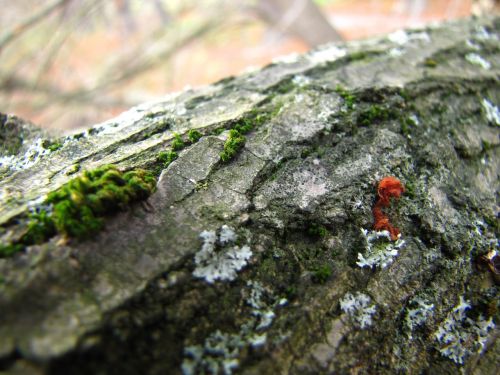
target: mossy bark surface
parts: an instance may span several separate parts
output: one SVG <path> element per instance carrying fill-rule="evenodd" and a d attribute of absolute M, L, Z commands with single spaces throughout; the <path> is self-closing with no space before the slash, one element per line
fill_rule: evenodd
<path fill-rule="evenodd" d="M 290 56 L 257 71 L 146 103 L 86 132 L 54 138 L 12 116 L 0 116 L 0 239 L 4 245 L 17 242 L 27 230 L 29 212 L 43 204 L 45 197 L 84 171 L 111 164 L 124 171 L 140 168 L 152 171 L 158 179 L 156 190 L 149 198 L 104 219 L 104 229 L 91 238 L 79 240 L 57 236 L 0 260 L 0 370 L 10 374 L 184 374 L 225 373 L 260 374 L 395 374 L 497 374 L 500 353 L 498 279 L 492 259 L 498 246 L 498 200 L 500 165 L 500 42 L 500 20 L 490 18 L 465 20 L 423 30 L 403 31 L 373 40 L 325 46 L 302 56 Z M 372 231 L 377 182 L 385 176 L 396 176 L 405 186 L 405 194 L 384 211 L 403 234 L 396 242 Z"/>

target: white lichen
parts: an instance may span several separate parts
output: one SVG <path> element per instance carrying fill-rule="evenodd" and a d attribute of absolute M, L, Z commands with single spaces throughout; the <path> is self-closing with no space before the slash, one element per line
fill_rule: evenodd
<path fill-rule="evenodd" d="M 465 57 L 465 58 L 469 63 L 480 66 L 484 69 L 489 70 L 491 67 L 491 63 L 479 55 L 475 53 L 468 53 Z"/>
<path fill-rule="evenodd" d="M 363 228 L 361 230 L 366 246 L 366 251 L 364 255 L 362 253 L 358 253 L 358 261 L 355 263 L 360 267 L 371 267 L 369 268 L 377 267 L 384 268 L 393 263 L 394 259 L 398 254 L 399 250 L 405 245 L 405 241 L 400 238 L 399 237 L 395 243 L 391 241 L 390 233 L 387 231 L 369 231 Z"/>
<path fill-rule="evenodd" d="M 429 319 L 432 314 L 434 309 L 434 305 L 420 298 L 415 298 L 411 303 L 417 306 L 410 308 L 406 309 L 406 314 L 405 321 L 406 325 L 409 330 L 409 338 L 412 339 L 412 331 L 419 326 L 423 324 Z"/>
<path fill-rule="evenodd" d="M 482 353 L 487 340 L 489 331 L 495 328 L 492 318 L 485 320 L 483 316 L 479 316 L 477 321 L 467 317 L 466 312 L 471 306 L 461 295 L 458 304 L 451 311 L 434 334 L 434 336 L 439 345 L 438 349 L 442 355 L 452 360 L 458 364 L 463 364 L 466 359 L 471 355 L 475 353 Z"/>
<path fill-rule="evenodd" d="M 238 358 L 240 351 L 246 344 L 239 335 L 223 333 L 218 330 L 206 338 L 203 346 L 191 346 L 184 349 L 184 353 L 187 358 L 183 362 L 181 368 L 184 375 L 192 375 L 201 373 L 220 374 L 231 375 L 239 364 Z"/>
<path fill-rule="evenodd" d="M 488 31 L 484 26 L 479 26 L 481 27 L 477 27 L 474 36 L 476 39 L 483 40 L 497 39 L 497 37 L 496 35 L 489 32 Z"/>
<path fill-rule="evenodd" d="M 392 42 L 399 45 L 403 45 L 411 41 L 419 40 L 427 42 L 431 41 L 430 40 L 430 38 L 428 34 L 424 32 L 410 33 L 405 32 L 407 31 L 402 30 L 398 30 L 388 35 L 388 39 Z"/>
<path fill-rule="evenodd" d="M 498 125 L 500 125 L 500 112 L 499 108 L 485 98 L 483 98 L 482 103 L 482 105 L 486 113 L 486 117 L 489 122 Z"/>
<path fill-rule="evenodd" d="M 37 163 L 45 156 L 51 153 L 52 151 L 44 146 L 47 141 L 42 138 L 37 138 L 29 147 L 26 151 L 22 156 L 18 157 L 14 155 L 10 155 L 4 156 L 0 158 L 0 167 L 9 168 L 15 171 L 19 171 L 31 167 Z"/>
<path fill-rule="evenodd" d="M 272 59 L 272 63 L 279 64 L 277 63 L 290 64 L 295 63 L 299 60 L 300 56 L 300 54 L 295 52 L 290 54 L 277 57 Z"/>
<path fill-rule="evenodd" d="M 267 333 L 262 333 L 264 334 L 258 334 L 254 335 L 249 339 L 249 343 L 250 343 L 252 347 L 258 347 L 262 346 L 266 343 L 267 339 Z"/>
<path fill-rule="evenodd" d="M 292 82 L 299 87 L 304 87 L 311 83 L 311 79 L 310 78 L 304 75 L 298 74 L 293 77 Z"/>
<path fill-rule="evenodd" d="M 369 327 L 373 324 L 372 318 L 376 311 L 376 305 L 370 305 L 371 300 L 370 297 L 365 294 L 357 292 L 356 297 L 350 293 L 346 293 L 340 301 L 340 306 L 343 311 L 362 329 Z"/>
<path fill-rule="evenodd" d="M 466 46 L 472 49 L 476 50 L 480 50 L 481 48 L 481 47 L 472 41 L 470 40 L 466 40 Z"/>
<path fill-rule="evenodd" d="M 234 230 L 230 227 L 226 225 L 223 225 L 220 230 L 219 239 L 220 243 L 223 244 L 233 243 L 237 240 L 237 236 Z"/>
<path fill-rule="evenodd" d="M 334 46 L 329 46 L 329 47 L 316 50 L 310 53 L 308 56 L 309 59 L 312 63 L 317 64 L 334 61 L 340 58 L 345 56 L 347 52 L 345 49 Z"/>
<path fill-rule="evenodd" d="M 404 50 L 400 48 L 393 48 L 389 50 L 389 56 L 394 57 L 399 57 L 404 54 Z"/>
<path fill-rule="evenodd" d="M 247 286 L 250 290 L 250 295 L 246 302 L 252 309 L 251 314 L 256 318 L 255 325 L 255 330 L 262 330 L 268 328 L 272 323 L 275 317 L 275 314 L 273 310 L 276 304 L 270 304 L 266 302 L 266 296 L 270 294 L 263 286 L 260 282 L 256 282 L 248 281 Z"/>
<path fill-rule="evenodd" d="M 212 283 L 216 280 L 234 280 L 237 275 L 237 271 L 241 270 L 245 266 L 252 255 L 252 252 L 248 244 L 240 247 L 233 244 L 237 241 L 235 230 L 225 225 L 222 226 L 217 240 L 217 234 L 213 231 L 204 231 L 200 233 L 200 237 L 203 241 L 202 249 L 195 255 L 195 261 L 196 267 L 192 274 L 196 277 L 205 279 L 208 283 Z"/>
<path fill-rule="evenodd" d="M 0 168 L 6 168 L 11 167 L 14 163 L 16 159 L 17 158 L 13 155 L 6 155 L 1 157 L 0 158 Z"/>
<path fill-rule="evenodd" d="M 240 327 L 238 333 L 225 333 L 218 330 L 210 334 L 204 341 L 203 345 L 188 346 L 184 350 L 184 359 L 181 368 L 184 375 L 205 374 L 221 374 L 230 375 L 239 367 L 239 357 L 242 350 L 249 347 L 257 348 L 267 344 L 267 333 L 263 332 L 270 326 L 275 316 L 274 309 L 282 304 L 283 299 L 278 299 L 261 283 L 257 281 L 248 281 L 246 287 L 243 291 L 243 295 L 246 295 L 245 302 L 251 309 L 249 316 Z M 214 238 L 210 233 L 209 239 Z"/>

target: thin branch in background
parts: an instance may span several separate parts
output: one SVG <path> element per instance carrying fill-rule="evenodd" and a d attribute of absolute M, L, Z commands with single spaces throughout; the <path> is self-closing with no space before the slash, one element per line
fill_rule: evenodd
<path fill-rule="evenodd" d="M 172 18 L 168 11 L 166 10 L 162 1 L 160 0 L 154 0 L 154 6 L 162 24 L 165 25 L 169 24 L 172 20 Z"/>
<path fill-rule="evenodd" d="M 99 4 L 101 0 L 95 0 L 93 1 L 84 1 L 77 11 L 73 12 L 66 12 L 58 21 L 57 28 L 50 39 L 46 44 L 48 46 L 43 61 L 39 64 L 39 69 L 35 76 L 33 86 L 36 88 L 43 79 L 52 66 L 60 51 L 64 46 L 66 42 L 73 34 L 80 24 L 88 19 L 89 15 Z M 66 5 L 65 9 L 68 9 Z"/>
<path fill-rule="evenodd" d="M 204 21 L 179 35 L 179 25 L 169 25 L 168 29 L 157 30 L 148 38 L 139 43 L 135 49 L 119 59 L 101 75 L 101 82 L 89 89 L 83 87 L 70 92 L 65 91 L 56 85 L 40 80 L 36 86 L 29 80 L 11 72 L 0 74 L 0 91 L 11 92 L 20 91 L 42 96 L 31 108 L 36 111 L 44 109 L 47 105 L 57 103 L 70 103 L 95 106 L 97 102 L 106 103 L 104 107 L 112 104 L 129 106 L 133 104 L 106 97 L 103 92 L 128 81 L 149 70 L 164 64 L 179 50 L 192 42 L 197 40 L 218 27 L 223 23 L 224 12 L 215 12 L 207 17 Z M 152 56 L 148 56 L 145 50 L 156 44 L 160 45 Z M 112 75 L 113 71 L 119 74 Z M 165 34 L 171 34 L 170 38 Z"/>
<path fill-rule="evenodd" d="M 8 94 L 15 91 L 28 93 L 34 96 L 41 95 L 38 102 L 33 101 L 30 105 L 35 112 L 46 108 L 48 104 L 73 104 L 97 106 L 104 108 L 114 107 L 118 106 L 123 107 L 129 107 L 136 104 L 125 100 L 100 96 L 92 96 L 86 95 L 86 90 L 75 91 L 68 93 L 62 90 L 57 86 L 45 83 L 41 83 L 35 88 L 32 83 L 18 76 L 9 75 L 8 79 L 2 80 L 2 76 L 0 76 L 0 82 L 2 82 L 2 86 L 0 86 L 0 91 Z"/>
<path fill-rule="evenodd" d="M 296 36 L 312 47 L 329 42 L 344 40 L 338 32 L 329 22 L 318 6 L 311 0 L 259 0 L 256 5 L 257 14 L 271 27 L 271 30 L 276 30 L 281 33 Z"/>
<path fill-rule="evenodd" d="M 4 50 L 7 45 L 20 36 L 25 32 L 35 25 L 43 20 L 53 12 L 63 7 L 68 0 L 55 0 L 50 3 L 36 13 L 26 18 L 16 25 L 11 29 L 3 34 L 0 38 L 0 53 Z"/>
<path fill-rule="evenodd" d="M 209 19 L 202 24 L 196 27 L 188 33 L 179 37 L 174 41 L 170 43 L 165 43 L 166 47 L 163 48 L 152 57 L 144 60 L 135 61 L 133 65 L 125 69 L 119 70 L 118 67 L 123 65 L 119 65 L 107 71 L 118 71 L 119 73 L 112 78 L 108 78 L 109 73 L 103 75 L 103 81 L 85 92 L 85 95 L 94 94 L 105 89 L 109 89 L 121 83 L 137 76 L 166 62 L 176 52 L 190 43 L 198 39 L 217 28 L 221 26 L 223 16 L 222 13 L 219 17 Z M 81 95 L 79 92 L 77 95 Z"/>
<path fill-rule="evenodd" d="M 123 21 L 124 32 L 128 35 L 133 34 L 137 29 L 136 23 L 130 9 L 130 4 L 128 0 L 114 0 L 115 6 L 120 17 Z"/>

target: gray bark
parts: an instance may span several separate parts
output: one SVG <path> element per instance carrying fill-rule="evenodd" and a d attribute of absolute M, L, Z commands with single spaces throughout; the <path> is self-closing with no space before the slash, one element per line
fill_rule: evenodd
<path fill-rule="evenodd" d="M 112 163 L 124 170 L 137 167 L 161 171 L 156 192 L 143 204 L 131 205 L 128 210 L 106 218 L 105 230 L 85 241 L 63 241 L 58 236 L 0 261 L 0 369 L 10 374 L 160 374 L 195 373 L 292 374 L 497 373 L 500 349 L 497 275 L 477 259 L 498 247 L 499 125 L 500 20 L 487 18 L 466 20 L 423 30 L 396 33 L 380 39 L 325 46 L 301 56 L 290 57 L 252 73 L 223 80 L 211 86 L 181 92 L 138 107 L 83 134 L 53 139 L 63 146 L 52 152 L 36 145 L 51 137 L 11 116 L 2 118 L 2 165 L 0 169 L 0 218 L 2 243 L 13 242 L 26 228 L 26 210 L 43 201 L 43 196 L 75 177 L 75 163 L 85 170 Z M 395 176 L 405 184 L 406 193 L 386 211 L 403 236 L 396 243 L 371 232 L 377 183 L 383 176 Z M 224 164 L 219 158 L 229 128 L 258 113 L 265 114 L 265 120 L 246 135 L 246 143 L 234 159 Z M 162 171 L 157 155 L 171 144 L 174 132 L 184 136 L 190 128 L 199 130 L 205 136 L 180 152 L 179 158 Z"/>

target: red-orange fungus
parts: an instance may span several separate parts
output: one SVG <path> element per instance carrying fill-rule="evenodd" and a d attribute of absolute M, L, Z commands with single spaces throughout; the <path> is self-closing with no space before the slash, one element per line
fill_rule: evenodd
<path fill-rule="evenodd" d="M 390 198 L 392 197 L 398 199 L 405 190 L 403 185 L 400 180 L 391 176 L 383 178 L 379 183 L 377 191 L 378 199 L 373 209 L 374 223 L 374 229 L 378 231 L 388 230 L 393 241 L 397 240 L 399 234 L 399 230 L 391 225 L 387 216 L 382 212 L 382 207 L 388 207 L 390 204 Z"/>

